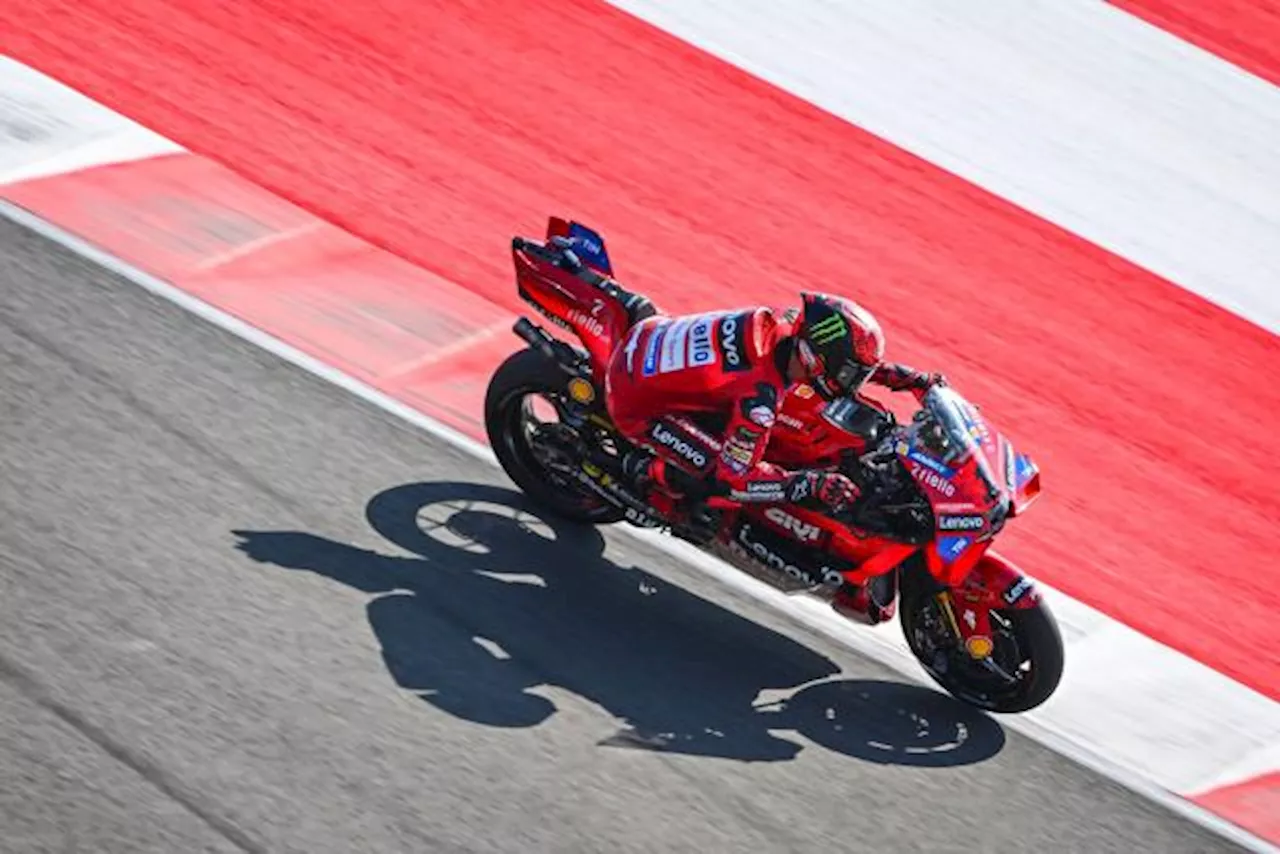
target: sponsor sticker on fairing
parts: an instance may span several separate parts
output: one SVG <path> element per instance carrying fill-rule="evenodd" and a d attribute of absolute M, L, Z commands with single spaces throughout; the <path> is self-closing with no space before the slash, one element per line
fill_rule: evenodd
<path fill-rule="evenodd" d="M 1015 604 L 1032 589 L 1032 580 L 1025 576 L 1020 578 L 1003 593 L 1003 598 L 1005 602 L 1011 605 Z"/>
<path fill-rule="evenodd" d="M 919 482 L 929 486 L 948 498 L 954 497 L 956 488 L 953 483 L 930 470 L 913 461 L 910 467 L 911 476 Z"/>
<path fill-rule="evenodd" d="M 932 470 L 942 477 L 949 480 L 955 476 L 955 472 L 950 468 L 927 454 L 915 448 L 910 448 L 908 454 L 908 458 L 912 461 L 924 466 Z"/>
<path fill-rule="evenodd" d="M 822 530 L 819 526 L 804 521 L 788 513 L 780 507 L 772 507 L 765 511 L 765 518 L 792 534 L 796 539 L 807 542 L 816 541 L 820 537 Z"/>
<path fill-rule="evenodd" d="M 598 337 L 604 335 L 604 325 L 596 318 L 582 311 L 574 309 L 569 314 L 569 320 L 580 328 L 584 329 L 594 336 Z"/>
<path fill-rule="evenodd" d="M 940 538 L 938 542 L 938 552 L 944 563 L 951 563 L 958 559 L 968 548 L 971 543 L 970 537 L 954 536 Z"/>
<path fill-rule="evenodd" d="M 980 515 L 946 515 L 938 517 L 938 526 L 941 531 L 971 531 L 981 529 L 985 524 L 985 518 Z"/>

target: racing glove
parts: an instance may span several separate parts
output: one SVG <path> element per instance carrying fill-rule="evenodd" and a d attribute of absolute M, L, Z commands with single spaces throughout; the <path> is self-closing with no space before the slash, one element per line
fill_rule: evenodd
<path fill-rule="evenodd" d="M 796 473 L 788 480 L 785 490 L 789 502 L 799 502 L 813 498 L 828 506 L 832 512 L 839 512 L 857 500 L 861 492 L 851 479 L 841 473 L 818 470 L 807 470 Z"/>
<path fill-rule="evenodd" d="M 917 399 L 922 399 L 929 389 L 937 385 L 947 385 L 944 374 L 918 371 L 904 364 L 892 362 L 882 362 L 873 373 L 869 381 L 894 391 L 911 391 Z"/>

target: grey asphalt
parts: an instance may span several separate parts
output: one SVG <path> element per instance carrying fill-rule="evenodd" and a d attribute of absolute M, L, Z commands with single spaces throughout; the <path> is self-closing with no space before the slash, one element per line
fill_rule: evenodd
<path fill-rule="evenodd" d="M 577 531 L 537 517 L 499 472 L 0 219 L 0 849 L 5 852 L 794 851 L 1233 851 L 1217 837 L 935 692 L 915 686 L 615 532 Z"/>

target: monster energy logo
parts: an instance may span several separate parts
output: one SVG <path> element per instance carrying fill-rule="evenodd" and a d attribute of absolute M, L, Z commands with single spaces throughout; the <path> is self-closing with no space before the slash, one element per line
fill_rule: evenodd
<path fill-rule="evenodd" d="M 810 336 L 814 343 L 821 345 L 835 340 L 847 334 L 847 328 L 843 317 L 837 314 L 833 314 L 814 325 L 810 331 Z"/>

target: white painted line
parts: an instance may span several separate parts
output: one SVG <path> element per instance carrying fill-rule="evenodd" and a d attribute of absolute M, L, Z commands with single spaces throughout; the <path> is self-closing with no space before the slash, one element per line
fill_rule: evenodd
<path fill-rule="evenodd" d="M 495 467 L 498 463 L 489 448 L 465 435 L 351 377 L 272 336 L 196 298 L 11 203 L 0 201 L 0 215 L 41 235 L 150 292 L 401 419 Z M 817 601 L 788 597 L 684 543 L 654 532 L 617 526 L 618 533 L 634 537 L 704 572 L 709 576 L 800 623 L 883 664 L 918 684 L 931 685 L 914 659 L 905 653 L 894 623 L 869 630 L 844 621 Z M 1118 763 L 1103 750 L 1032 714 L 999 717 L 1000 723 L 1101 774 L 1184 817 L 1254 852 L 1274 852 L 1280 849 L 1169 791 L 1137 770 Z M 1113 678 L 1111 704 L 1121 704 L 1128 698 L 1127 683 Z M 1047 589 L 1055 607 L 1070 600 Z M 1068 647 L 1068 666 L 1073 651 Z"/>
<path fill-rule="evenodd" d="M 433 348 L 422 356 L 397 365 L 385 373 L 388 379 L 400 377 L 439 363 L 493 338 L 501 334 L 509 332 L 514 322 L 514 318 L 488 324 L 458 338 L 443 346 Z"/>
<path fill-rule="evenodd" d="M 194 271 L 207 272 L 227 265 L 241 258 L 270 247 L 308 236 L 322 230 L 324 222 L 318 219 L 309 219 L 307 222 L 286 230 L 270 233 L 264 236 L 219 253 L 207 257 L 193 267 Z"/>

